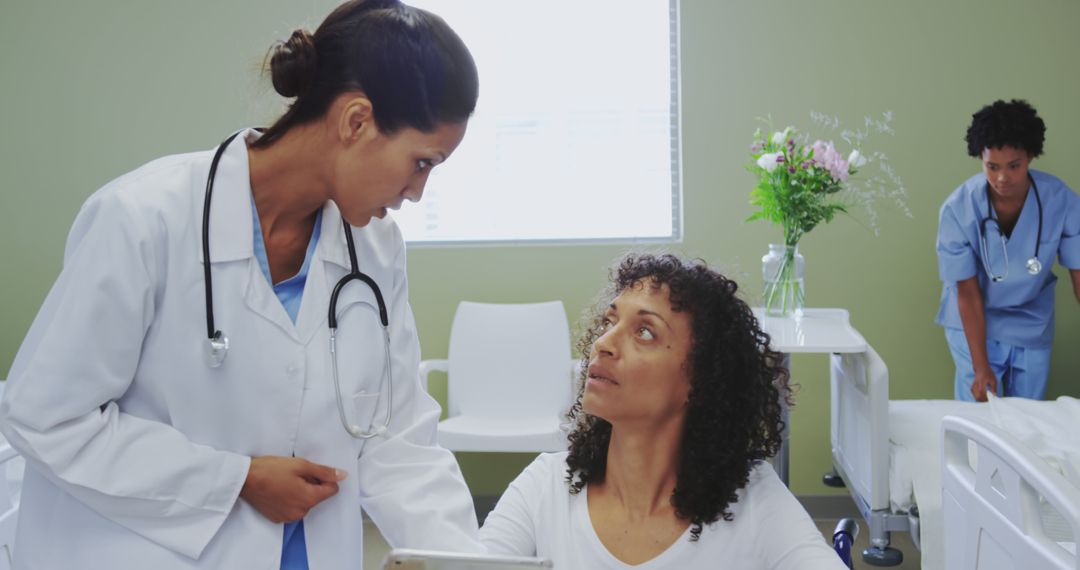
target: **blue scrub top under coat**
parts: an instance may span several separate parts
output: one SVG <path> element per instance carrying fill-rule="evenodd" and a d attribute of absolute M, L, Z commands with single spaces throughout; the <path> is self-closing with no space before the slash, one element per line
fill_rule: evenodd
<path fill-rule="evenodd" d="M 307 248 L 302 266 L 296 275 L 271 286 L 292 321 L 295 323 L 302 299 L 309 268 L 320 234 L 322 209 L 317 213 L 313 231 Z M 284 524 L 281 570 L 309 570 L 303 524 L 302 520 Z M 269 284 L 273 283 L 269 267 L 268 258 L 261 230 L 261 224 L 252 196 L 253 227 L 254 233 L 253 239 L 254 255 Z"/>
<path fill-rule="evenodd" d="M 956 282 L 976 276 L 983 295 L 987 338 L 1027 348 L 1048 348 L 1052 345 L 1054 326 L 1054 289 L 1057 279 L 1051 270 L 1055 257 L 1067 269 L 1080 269 L 1080 197 L 1058 178 L 1045 172 L 1029 170 L 1037 185 L 1042 205 L 1042 235 L 1038 236 L 1038 205 L 1034 192 L 1029 190 L 1018 220 L 1005 246 L 1008 256 L 1008 278 L 993 283 L 983 264 L 980 223 L 988 214 L 987 180 L 983 172 L 971 177 L 953 192 L 941 206 L 937 242 L 939 276 L 944 283 L 936 322 L 946 327 L 963 329 L 957 304 Z M 993 274 L 1001 276 L 1004 272 L 1005 262 L 996 224 L 988 223 L 986 240 L 988 260 Z M 1040 239 L 1038 258 L 1044 267 L 1036 276 L 1028 273 L 1025 262 L 1035 254 L 1036 238 Z"/>

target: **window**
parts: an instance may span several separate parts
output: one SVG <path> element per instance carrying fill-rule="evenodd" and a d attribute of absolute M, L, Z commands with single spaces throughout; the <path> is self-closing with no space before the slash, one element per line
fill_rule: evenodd
<path fill-rule="evenodd" d="M 434 168 L 420 204 L 408 204 L 393 214 L 410 244 L 453 244 L 482 242 L 665 241 L 681 239 L 681 220 L 678 97 L 678 1 L 670 0 L 410 0 L 411 4 L 438 13 L 464 38 L 480 70 L 480 100 L 463 143 L 447 163 Z"/>

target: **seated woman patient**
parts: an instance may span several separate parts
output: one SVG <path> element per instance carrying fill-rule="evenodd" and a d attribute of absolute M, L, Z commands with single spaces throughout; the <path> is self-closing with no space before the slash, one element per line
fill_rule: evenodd
<path fill-rule="evenodd" d="M 810 518 L 764 459 L 774 454 L 781 443 L 781 396 L 789 397 L 787 373 L 746 303 L 736 297 L 737 284 L 702 264 L 667 255 L 631 254 L 618 264 L 609 290 L 579 345 L 586 360 L 577 399 L 569 414 L 572 424 L 568 452 L 541 455 L 513 481 L 481 529 L 481 539 L 491 552 L 545 557 L 564 569 L 637 568 L 844 569 L 844 564 L 826 543 Z"/>

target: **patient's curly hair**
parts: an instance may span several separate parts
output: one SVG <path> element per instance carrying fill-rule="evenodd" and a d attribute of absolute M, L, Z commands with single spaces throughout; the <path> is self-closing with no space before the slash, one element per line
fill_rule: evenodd
<path fill-rule="evenodd" d="M 982 108 L 972 116 L 972 122 L 968 129 L 965 137 L 969 155 L 976 158 L 981 157 L 985 149 L 997 149 L 1007 146 L 1027 151 L 1034 158 L 1042 154 L 1046 128 L 1044 122 L 1038 115 L 1036 110 L 1025 100 L 1014 99 L 1008 102 L 999 100 Z"/>
<path fill-rule="evenodd" d="M 604 313 L 613 298 L 639 282 L 655 287 L 668 285 L 672 309 L 690 315 L 692 340 L 687 363 L 690 386 L 675 489 L 670 501 L 679 517 L 692 521 L 691 540 L 698 540 L 704 524 L 733 519 L 729 507 L 737 498 L 737 491 L 745 486 L 756 463 L 775 454 L 782 442 L 781 394 L 790 405 L 789 377 L 779 354 L 769 348 L 770 336 L 762 331 L 749 306 L 736 296 L 737 284 L 698 261 L 688 261 L 669 254 L 630 254 L 622 259 L 612 271 L 611 283 L 602 300 L 587 318 L 588 327 L 578 343 L 583 363 L 576 400 L 568 415 L 570 425 L 567 479 L 572 494 L 578 494 L 588 483 L 603 481 L 612 426 L 608 421 L 584 412 L 582 399 L 592 345 L 601 336 Z"/>

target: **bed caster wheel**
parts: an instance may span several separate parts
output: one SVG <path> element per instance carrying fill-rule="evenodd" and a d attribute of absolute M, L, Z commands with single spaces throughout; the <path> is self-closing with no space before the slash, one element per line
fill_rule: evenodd
<path fill-rule="evenodd" d="M 862 558 L 864 562 L 872 566 L 896 566 L 901 564 L 903 560 L 903 555 L 900 550 L 890 547 L 881 548 L 875 547 L 871 547 L 863 550 L 862 554 Z"/>
<path fill-rule="evenodd" d="M 836 488 L 843 488 L 847 486 L 841 476 L 834 471 L 830 471 L 822 475 L 822 481 L 824 485 Z"/>

